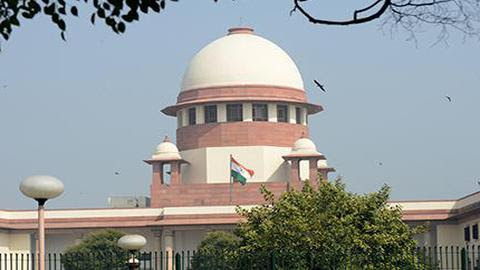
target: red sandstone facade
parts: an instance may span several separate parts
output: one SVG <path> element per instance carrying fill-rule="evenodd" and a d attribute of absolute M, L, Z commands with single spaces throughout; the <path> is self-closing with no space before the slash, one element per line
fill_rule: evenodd
<path fill-rule="evenodd" d="M 186 150 L 207 147 L 240 146 L 257 146 L 261 145 L 268 146 L 272 146 L 291 147 L 298 138 L 308 134 L 308 127 L 303 125 L 287 123 L 267 122 L 225 122 L 221 123 L 209 123 L 183 127 L 177 129 L 177 145 L 180 151 Z"/>

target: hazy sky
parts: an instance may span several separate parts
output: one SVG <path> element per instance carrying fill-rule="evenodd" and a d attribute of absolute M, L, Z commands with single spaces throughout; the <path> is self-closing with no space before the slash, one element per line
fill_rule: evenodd
<path fill-rule="evenodd" d="M 183 73 L 191 57 L 207 43 L 225 34 L 228 28 L 242 24 L 254 27 L 256 32 L 279 45 L 295 60 L 303 76 L 307 93 L 311 102 L 322 104 L 326 110 L 310 118 L 311 135 L 318 148 L 343 177 L 349 189 L 356 192 L 371 192 L 385 183 L 393 187 L 392 199 L 432 199 L 457 198 L 478 190 L 477 182 L 480 178 L 480 105 L 480 41 L 463 41 L 461 37 L 452 34 L 448 45 L 430 46 L 434 40 L 431 29 L 424 28 L 417 46 L 400 32 L 392 36 L 379 30 L 379 23 L 350 27 L 329 27 L 308 24 L 300 15 L 288 16 L 291 1 L 237 1 L 223 0 L 216 4 L 211 1 L 184 1 L 169 3 L 164 14 L 153 14 L 128 27 L 126 35 L 118 36 L 103 25 L 91 26 L 87 14 L 77 18 L 68 18 L 67 44 L 60 39 L 58 30 L 45 18 L 23 23 L 21 29 L 16 29 L 10 41 L 2 43 L 0 61 L 0 209 L 34 208 L 34 201 L 24 198 L 18 190 L 18 184 L 24 177 L 34 174 L 52 174 L 64 182 L 66 190 L 63 196 L 48 203 L 51 208 L 90 207 L 104 207 L 109 195 L 148 195 L 152 169 L 141 160 L 149 157 L 156 146 L 166 134 L 174 137 L 176 120 L 159 112 L 162 108 L 175 102 Z M 329 93 L 323 94 L 311 83 L 314 78 L 325 83 Z M 340 8 L 328 5 L 323 12 L 340 15 Z M 446 102 L 445 95 L 452 96 L 453 102 Z"/>

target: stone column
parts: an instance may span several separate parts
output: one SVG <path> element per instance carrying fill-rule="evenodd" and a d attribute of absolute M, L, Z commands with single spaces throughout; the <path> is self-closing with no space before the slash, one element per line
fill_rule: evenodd
<path fill-rule="evenodd" d="M 163 163 L 157 161 L 155 162 L 150 163 L 152 167 L 152 182 L 150 186 L 151 202 L 151 206 L 154 207 L 158 207 L 158 203 L 157 200 L 159 197 L 159 192 L 163 184 Z"/>
<path fill-rule="evenodd" d="M 171 178 L 170 185 L 177 185 L 181 184 L 181 178 L 180 169 L 181 163 L 178 161 L 173 161 L 170 163 L 171 167 Z"/>
<path fill-rule="evenodd" d="M 163 163 L 159 162 L 156 162 L 152 164 L 153 173 L 152 171 L 152 185 L 154 186 L 158 186 L 164 184 L 163 179 Z"/>
<path fill-rule="evenodd" d="M 163 241 L 164 243 L 163 248 L 164 246 L 165 262 L 166 270 L 173 270 L 174 256 L 174 232 L 171 230 L 164 230 L 163 233 Z"/>
<path fill-rule="evenodd" d="M 289 183 L 289 188 L 298 188 L 300 185 L 300 180 L 299 161 L 300 161 L 298 158 L 294 158 L 290 160 L 291 162 Z"/>
<path fill-rule="evenodd" d="M 153 239 L 155 240 L 153 246 L 153 251 L 157 251 L 160 256 L 160 251 L 163 251 L 162 240 L 162 232 L 163 232 L 161 228 L 152 228 L 151 231 L 153 235 L 154 238 Z"/>
<path fill-rule="evenodd" d="M 309 161 L 309 179 L 311 184 L 315 186 L 318 181 L 318 167 L 317 169 L 318 158 L 310 158 Z"/>

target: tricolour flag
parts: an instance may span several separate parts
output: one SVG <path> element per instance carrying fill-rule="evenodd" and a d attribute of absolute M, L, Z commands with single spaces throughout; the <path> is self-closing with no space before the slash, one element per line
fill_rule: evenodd
<path fill-rule="evenodd" d="M 243 185 L 244 185 L 246 184 L 247 180 L 252 178 L 254 174 L 254 170 L 249 169 L 242 165 L 232 157 L 230 158 L 231 178 L 235 181 L 239 182 Z"/>

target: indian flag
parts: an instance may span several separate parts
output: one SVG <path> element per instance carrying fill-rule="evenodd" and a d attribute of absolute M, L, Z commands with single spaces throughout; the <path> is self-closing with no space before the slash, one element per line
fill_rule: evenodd
<path fill-rule="evenodd" d="M 243 185 L 245 185 L 247 181 L 247 180 L 252 178 L 254 174 L 254 170 L 249 169 L 242 165 L 231 156 L 230 158 L 231 178 L 235 181 L 239 182 Z"/>

